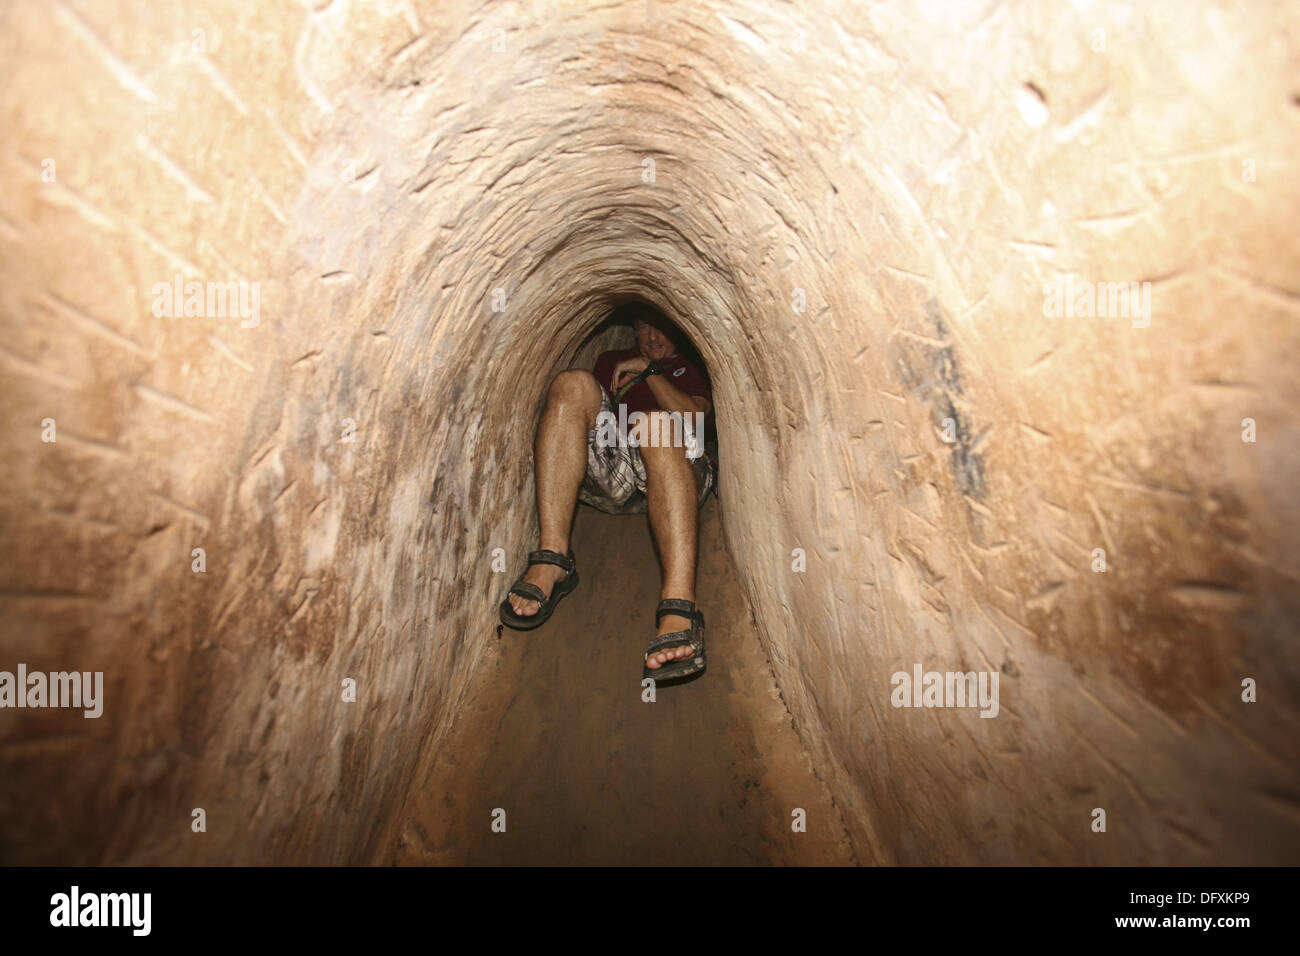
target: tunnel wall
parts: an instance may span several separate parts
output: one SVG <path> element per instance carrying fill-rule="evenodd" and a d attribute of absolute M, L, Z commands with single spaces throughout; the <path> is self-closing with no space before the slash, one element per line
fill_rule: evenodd
<path fill-rule="evenodd" d="M 17 2 L 4 6 L 0 242 L 5 579 L 0 665 L 105 672 L 104 717 L 31 710 L 0 713 L 6 862 L 355 862 L 381 858 L 415 769 L 441 742 L 495 629 L 495 606 L 534 536 L 528 427 L 545 384 L 618 297 L 643 296 L 678 321 L 702 351 L 715 381 L 725 531 L 791 716 L 835 794 L 864 862 L 1278 862 L 1297 851 L 1296 481 L 1297 103 L 1295 21 L 1267 4 L 802 5 L 797 12 L 758 3 L 509 4 L 114 5 Z M 998 672 L 1000 712 L 891 706 L 892 674 L 923 670 Z M 155 313 L 158 285 L 181 281 L 258 283 L 258 317 Z M 1047 314 L 1062 283 L 1150 283 L 1150 324 L 1110 315 Z M 1240 701 L 1244 677 L 1258 680 L 1259 702 Z"/>

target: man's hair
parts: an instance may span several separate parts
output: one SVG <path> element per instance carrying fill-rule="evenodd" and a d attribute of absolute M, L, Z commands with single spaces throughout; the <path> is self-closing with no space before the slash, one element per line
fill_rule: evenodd
<path fill-rule="evenodd" d="M 609 319 L 616 322 L 629 324 L 635 333 L 641 324 L 652 326 L 661 331 L 672 343 L 675 351 L 681 352 L 683 335 L 674 322 L 652 305 L 642 301 L 631 301 L 618 307 L 610 314 Z"/>
<path fill-rule="evenodd" d="M 634 328 L 639 324 L 648 324 L 666 330 L 672 327 L 672 323 L 661 313 L 648 304 L 635 302 L 625 306 L 620 310 L 623 318 L 630 321 Z"/>

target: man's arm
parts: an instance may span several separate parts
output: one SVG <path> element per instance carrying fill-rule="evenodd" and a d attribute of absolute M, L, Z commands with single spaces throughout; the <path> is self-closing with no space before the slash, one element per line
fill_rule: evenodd
<path fill-rule="evenodd" d="M 708 414 L 711 409 L 711 402 L 706 397 L 690 395 L 672 384 L 668 376 L 661 374 L 649 376 L 645 381 L 654 395 L 659 405 L 663 410 L 671 412 Z"/>
<path fill-rule="evenodd" d="M 673 385 L 667 375 L 661 373 L 651 375 L 643 380 L 650 389 L 661 409 L 671 412 L 708 414 L 712 407 L 710 400 L 702 396 L 692 395 Z M 640 374 L 650 364 L 649 360 L 641 356 L 634 356 L 622 360 L 615 365 L 611 377 L 610 389 L 611 394 L 616 392 L 619 386 L 619 382 L 624 376 Z"/>
<path fill-rule="evenodd" d="M 609 378 L 614 363 L 610 357 L 610 352 L 604 352 L 599 355 L 596 360 L 593 367 L 593 375 L 604 389 L 612 395 L 614 390 L 609 388 L 610 383 Z"/>

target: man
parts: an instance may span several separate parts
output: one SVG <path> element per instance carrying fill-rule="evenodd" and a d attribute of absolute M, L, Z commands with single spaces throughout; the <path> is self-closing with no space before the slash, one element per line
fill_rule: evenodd
<path fill-rule="evenodd" d="M 666 319 L 648 307 L 634 307 L 635 348 L 601 353 L 592 372 L 576 369 L 560 373 L 551 384 L 535 442 L 535 477 L 541 549 L 529 554 L 529 566 L 501 604 L 501 620 L 509 626 L 527 630 L 547 620 L 556 603 L 577 586 L 577 568 L 568 543 L 577 499 L 612 514 L 647 510 L 663 567 L 661 601 L 656 611 L 658 635 L 645 651 L 643 673 L 659 682 L 693 675 L 705 669 L 703 616 L 694 605 L 698 525 L 697 509 L 716 482 L 713 464 L 703 452 L 704 424 L 712 417 L 711 393 L 702 373 L 678 353 Z M 616 427 L 622 416 L 632 425 L 626 433 Z"/>

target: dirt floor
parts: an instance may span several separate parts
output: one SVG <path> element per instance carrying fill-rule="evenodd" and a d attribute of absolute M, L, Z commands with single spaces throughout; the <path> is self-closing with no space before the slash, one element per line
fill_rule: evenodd
<path fill-rule="evenodd" d="M 698 595 L 707 622 L 708 666 L 705 676 L 687 685 L 659 687 L 655 703 L 642 702 L 641 656 L 651 637 L 660 579 L 646 516 L 609 516 L 580 506 L 572 541 L 582 581 L 546 625 L 528 633 L 506 629 L 484 666 L 448 739 L 408 798 L 390 863 L 405 865 L 850 865 L 856 863 L 839 811 L 800 743 L 759 643 L 722 539 L 717 499 L 711 497 L 702 508 Z M 792 832 L 794 808 L 806 810 L 806 832 Z M 513 556 L 510 574 L 502 576 L 502 596 L 517 572 L 521 556 Z M 492 832 L 496 808 L 505 810 L 505 832 Z"/>

